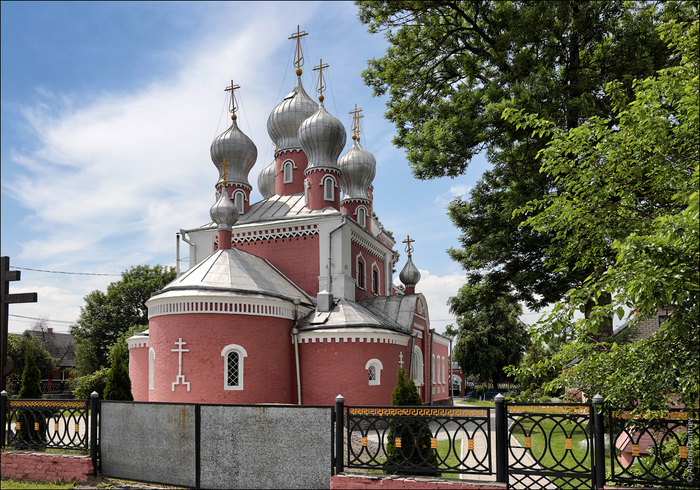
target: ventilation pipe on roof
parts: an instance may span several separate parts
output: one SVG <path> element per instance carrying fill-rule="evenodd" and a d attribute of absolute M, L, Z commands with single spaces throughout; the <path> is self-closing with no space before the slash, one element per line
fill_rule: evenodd
<path fill-rule="evenodd" d="M 342 222 L 329 232 L 328 248 L 327 281 L 327 290 L 319 291 L 317 299 L 317 310 L 321 312 L 327 312 L 331 310 L 333 305 L 332 284 L 332 275 L 331 271 L 332 263 L 332 234 L 341 228 L 347 223 L 348 211 L 344 210 L 341 212 L 342 218 Z"/>

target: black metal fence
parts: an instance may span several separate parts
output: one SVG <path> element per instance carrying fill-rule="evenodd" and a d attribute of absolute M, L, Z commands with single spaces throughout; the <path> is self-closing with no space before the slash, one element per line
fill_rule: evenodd
<path fill-rule="evenodd" d="M 347 426 L 348 454 L 347 467 L 391 472 L 435 475 L 446 473 L 479 474 L 491 474 L 491 408 L 425 407 L 347 407 Z"/>
<path fill-rule="evenodd" d="M 628 485 L 655 485 L 700 488 L 700 473 L 698 469 L 698 414 L 673 409 L 661 417 L 641 420 L 622 410 L 603 415 L 602 397 L 595 397 L 592 404 L 506 404 L 503 396 L 496 396 L 495 408 L 421 407 L 345 407 L 341 397 L 336 404 L 336 426 L 335 472 L 343 472 L 345 468 L 409 474 L 446 475 L 451 473 L 493 475 L 495 480 L 512 486 L 536 489 L 602 489 L 606 483 L 620 483 Z M 343 455 L 343 440 L 346 441 L 346 459 Z"/>
<path fill-rule="evenodd" d="M 609 414 L 608 422 L 610 440 L 617 449 L 626 449 L 627 458 L 615 457 L 611 451 L 611 481 L 628 485 L 652 481 L 661 484 L 671 486 L 696 486 L 700 479 L 700 466 L 697 461 L 700 432 L 698 428 L 698 412 L 690 413 L 680 410 L 669 410 L 652 419 L 634 415 L 629 411 L 614 411 Z"/>
<path fill-rule="evenodd" d="M 0 440 L 0 448 L 39 450 L 50 449 L 54 450 L 90 452 L 93 460 L 93 467 L 97 468 L 97 457 L 99 405 L 96 392 L 90 399 L 76 400 L 41 399 L 9 399 L 6 393 L 2 391 L 0 402 L 0 427 L 2 427 L 2 436 Z"/>

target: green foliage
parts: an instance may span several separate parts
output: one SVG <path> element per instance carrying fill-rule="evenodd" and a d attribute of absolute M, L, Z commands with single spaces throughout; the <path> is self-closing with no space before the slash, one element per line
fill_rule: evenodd
<path fill-rule="evenodd" d="M 117 342 L 112 348 L 110 355 L 111 365 L 107 375 L 104 393 L 104 399 L 109 400 L 122 400 L 133 401 L 128 365 L 128 349 L 125 342 Z"/>
<path fill-rule="evenodd" d="M 431 433 L 427 421 L 418 418 L 412 421 L 395 419 L 391 421 L 387 440 L 386 449 L 388 458 L 387 463 L 408 469 L 412 469 L 426 464 L 437 465 L 437 454 L 431 447 Z M 423 402 L 412 378 L 406 381 L 406 370 L 400 366 L 397 376 L 397 383 L 392 393 L 392 406 L 422 406 Z M 386 472 L 393 473 L 404 473 L 430 475 L 437 476 L 436 471 L 408 471 L 401 468 L 397 471 L 393 470 Z M 400 447 L 396 447 L 397 438 L 401 439 Z"/>
<path fill-rule="evenodd" d="M 547 343 L 560 334 L 564 325 L 570 325 L 576 311 L 588 310 L 588 317 L 575 321 L 574 339 L 558 353 L 532 367 L 536 375 L 573 360 L 578 362 L 546 385 L 548 389 L 578 388 L 589 397 L 601 392 L 609 405 L 633 407 L 639 412 L 660 409 L 677 399 L 689 407 L 699 407 L 700 337 L 697 326 L 700 315 L 700 238 L 698 206 L 700 143 L 698 72 L 698 21 L 686 24 L 671 21 L 659 28 L 659 34 L 674 51 L 676 64 L 633 84 L 631 97 L 619 83 L 609 83 L 605 89 L 615 113 L 610 118 L 592 117 L 579 127 L 566 131 L 558 130 L 546 119 L 514 110 L 503 111 L 505 120 L 534 132 L 543 131 L 551 136 L 551 143 L 541 152 L 542 170 L 557 182 L 557 192 L 532 202 L 518 212 L 526 225 L 557 237 L 551 244 L 560 256 L 568 257 L 572 267 L 590 272 L 583 282 L 567 291 L 566 302 L 557 304 L 532 332 L 539 343 Z M 623 317 L 625 307 L 641 313 L 632 320 L 632 327 L 644 317 L 654 316 L 662 307 L 673 310 L 659 330 L 648 339 L 623 344 L 612 340 L 589 341 L 604 318 Z M 605 292 L 610 293 L 610 302 L 594 302 Z"/>
<path fill-rule="evenodd" d="M 21 335 L 9 334 L 7 355 L 8 361 L 15 361 L 16 365 L 14 372 L 8 377 L 7 390 L 9 394 L 17 394 L 12 392 L 15 385 L 20 379 L 25 367 L 25 362 L 28 346 L 31 343 L 34 352 L 33 357 L 40 372 L 40 378 L 48 378 L 51 373 L 56 369 L 56 361 L 49 352 L 42 348 L 38 340 L 31 335 L 27 330 Z"/>
<path fill-rule="evenodd" d="M 109 285 L 106 293 L 96 290 L 85 297 L 85 305 L 81 309 L 80 317 L 76 325 L 70 327 L 76 342 L 76 366 L 78 375 L 86 375 L 108 365 L 109 348 L 117 341 L 119 335 L 136 326 L 148 324 L 147 308 L 145 303 L 153 293 L 161 289 L 175 278 L 175 268 L 157 265 L 152 267 L 148 266 L 136 266 L 122 273 L 122 279 Z"/>
<path fill-rule="evenodd" d="M 24 368 L 22 374 L 22 386 L 19 393 L 19 398 L 37 399 L 43 397 L 40 383 L 41 379 L 41 373 L 36 362 L 36 353 L 35 341 L 28 339 L 26 344 Z"/>
<path fill-rule="evenodd" d="M 527 2 L 477 1 L 377 1 L 357 1 L 360 19 L 372 33 L 383 32 L 389 44 L 385 57 L 371 60 L 363 78 L 377 96 L 387 96 L 387 118 L 395 124 L 397 132 L 394 143 L 405 151 L 416 178 L 454 177 L 466 172 L 472 159 L 485 151 L 492 166 L 475 186 L 468 200 L 456 199 L 449 207 L 449 216 L 462 233 L 459 248 L 450 249 L 449 254 L 466 268 L 470 284 L 490 287 L 494 298 L 509 292 L 535 310 L 562 298 L 566 291 L 585 280 L 590 271 L 571 267 L 566 256 L 558 257 L 556 248 L 547 247 L 554 235 L 529 227 L 518 226 L 524 217 L 513 217 L 514 211 L 557 190 L 558 185 L 550 174 L 539 172 L 538 152 L 545 148 L 551 136 L 545 131 L 535 131 L 504 120 L 500 117 L 506 107 L 538 115 L 562 130 L 572 129 L 591 116 L 608 117 L 614 109 L 603 91 L 607 83 L 618 80 L 622 94 L 631 94 L 633 80 L 646 77 L 673 62 L 670 51 L 655 29 L 666 18 L 692 19 L 698 16 L 696 2 L 601 2 L 597 1 Z"/>
<path fill-rule="evenodd" d="M 74 396 L 80 399 L 89 399 L 92 392 L 97 392 L 102 398 L 104 395 L 109 367 L 106 366 L 93 373 L 71 379 L 70 382 Z"/>
<path fill-rule="evenodd" d="M 529 341 L 526 325 L 519 320 L 522 308 L 511 294 L 502 294 L 496 301 L 492 300 L 490 293 L 483 295 L 479 287 L 468 284 L 461 288 L 457 296 L 449 299 L 450 311 L 457 316 L 457 338 L 454 350 L 454 358 L 464 372 L 478 376 L 481 381 L 490 381 L 495 389 L 498 383 L 506 380 L 505 367 L 514 364 L 518 364 Z"/>

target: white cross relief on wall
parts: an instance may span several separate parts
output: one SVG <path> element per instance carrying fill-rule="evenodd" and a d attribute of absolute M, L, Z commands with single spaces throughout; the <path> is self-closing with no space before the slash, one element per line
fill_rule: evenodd
<path fill-rule="evenodd" d="M 399 354 L 399 363 L 400 367 L 403 367 L 404 362 L 403 359 L 403 354 L 401 351 Z"/>
<path fill-rule="evenodd" d="M 187 343 L 182 341 L 182 338 L 178 338 L 180 339 L 174 343 L 179 347 L 176 349 L 171 349 L 172 352 L 178 352 L 178 362 L 179 366 L 178 370 L 178 374 L 176 378 L 176 381 L 172 383 L 172 391 L 175 391 L 175 386 L 181 383 L 187 386 L 187 391 L 190 392 L 190 382 L 185 381 L 185 377 L 182 373 L 182 356 L 183 352 L 189 352 L 189 349 L 183 349 L 183 346 Z"/>

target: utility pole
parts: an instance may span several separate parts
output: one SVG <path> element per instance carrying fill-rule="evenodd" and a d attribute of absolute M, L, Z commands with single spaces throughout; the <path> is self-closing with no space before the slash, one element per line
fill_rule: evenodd
<path fill-rule="evenodd" d="M 22 303 L 37 302 L 38 297 L 36 292 L 9 294 L 9 281 L 20 281 L 20 271 L 9 271 L 9 265 L 10 261 L 8 256 L 4 256 L 0 258 L 0 300 L 1 304 L 0 319 L 0 391 L 6 390 L 6 377 L 14 371 L 15 367 L 15 362 L 7 363 L 8 326 L 9 320 L 9 304 Z"/>

